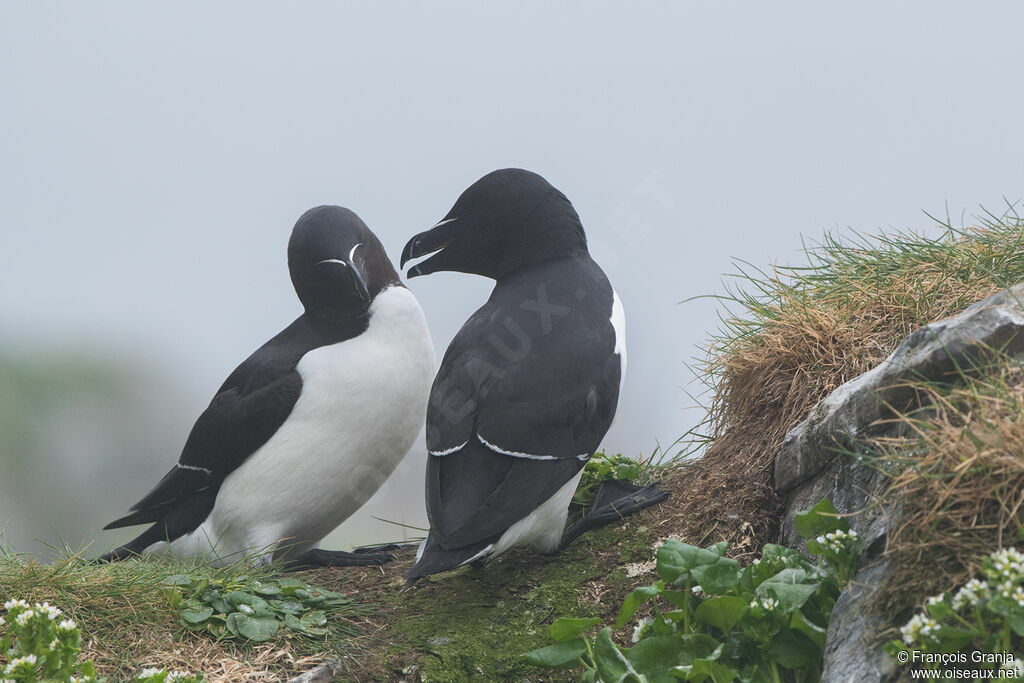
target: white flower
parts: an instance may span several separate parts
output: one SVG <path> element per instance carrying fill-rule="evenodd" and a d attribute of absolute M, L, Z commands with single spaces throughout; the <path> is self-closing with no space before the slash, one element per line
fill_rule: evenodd
<path fill-rule="evenodd" d="M 1014 672 L 1014 675 L 1010 678 L 1020 678 L 1024 677 L 1024 662 L 1015 657 L 1014 658 L 1002 664 L 1001 669 Z"/>
<path fill-rule="evenodd" d="M 900 629 L 903 640 L 906 645 L 913 645 L 917 640 L 922 628 L 926 623 L 927 618 L 922 614 L 918 614 L 913 616 L 909 622 Z"/>
<path fill-rule="evenodd" d="M 4 607 L 6 610 L 10 610 L 14 607 L 17 606 L 25 608 L 30 608 L 30 605 L 26 601 L 17 599 L 12 599 L 4 603 Z"/>
<path fill-rule="evenodd" d="M 16 618 L 16 621 L 19 626 L 26 626 L 28 622 L 31 618 L 35 616 L 35 612 L 28 608 L 27 610 L 19 613 Z"/>
<path fill-rule="evenodd" d="M 168 674 L 168 681 L 174 681 L 191 677 L 192 675 L 191 673 L 183 671 L 173 671 Z"/>
<path fill-rule="evenodd" d="M 76 624 L 73 620 L 69 619 L 65 619 L 60 622 L 57 627 L 59 631 L 71 631 L 76 628 Z"/>
<path fill-rule="evenodd" d="M 22 657 L 13 658 L 3 672 L 6 674 L 11 674 L 21 667 L 29 670 L 34 670 L 37 660 L 37 656 L 34 654 L 29 654 Z"/>
<path fill-rule="evenodd" d="M 825 545 L 826 543 L 826 538 L 827 537 L 820 535 L 815 539 L 817 543 L 821 545 Z"/>
<path fill-rule="evenodd" d="M 63 612 L 58 608 L 52 606 L 47 602 L 41 604 L 36 602 L 35 606 L 36 608 L 41 614 L 45 614 L 51 622 L 56 619 Z"/>
<path fill-rule="evenodd" d="M 138 675 L 138 679 L 143 679 L 143 680 L 152 678 L 164 672 L 164 669 L 160 668 L 146 668 Z"/>
<path fill-rule="evenodd" d="M 59 639 L 54 638 L 51 642 L 48 647 L 49 651 L 54 651 L 60 644 L 60 643 Z"/>
<path fill-rule="evenodd" d="M 761 560 L 761 558 L 755 558 L 751 563 L 755 565 L 760 564 Z"/>
<path fill-rule="evenodd" d="M 635 645 L 643 637 L 645 630 L 652 624 L 652 619 L 648 617 L 645 617 L 640 619 L 634 629 L 632 637 L 632 641 Z"/>
<path fill-rule="evenodd" d="M 960 611 L 965 605 L 977 606 L 981 599 L 987 599 L 990 593 L 988 583 L 984 581 L 980 581 L 976 579 L 971 579 L 953 596 L 952 605 L 955 610 Z"/>
<path fill-rule="evenodd" d="M 1005 548 L 995 552 L 990 556 L 994 566 L 1004 578 L 1013 579 L 1024 572 L 1024 555 L 1014 548 Z"/>
<path fill-rule="evenodd" d="M 944 595 L 938 595 L 936 596 L 932 596 L 926 599 L 926 605 L 930 606 L 942 603 L 944 600 Z"/>

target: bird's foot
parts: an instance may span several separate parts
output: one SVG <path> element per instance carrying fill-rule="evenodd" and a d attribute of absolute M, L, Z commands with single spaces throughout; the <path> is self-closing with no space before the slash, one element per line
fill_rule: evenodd
<path fill-rule="evenodd" d="M 582 534 L 618 521 L 641 510 L 661 502 L 669 497 L 669 493 L 661 489 L 658 483 L 653 483 L 646 486 L 640 486 L 624 481 L 611 480 L 600 483 L 593 504 L 581 521 L 563 535 L 558 550 L 563 550 Z"/>
<path fill-rule="evenodd" d="M 355 548 L 352 552 L 359 555 L 371 554 L 388 553 L 410 548 L 415 548 L 420 544 L 416 543 L 387 543 L 385 544 L 366 546 Z"/>
<path fill-rule="evenodd" d="M 334 567 L 375 566 L 386 564 L 394 559 L 392 555 L 385 553 L 332 551 L 320 549 L 312 549 L 303 553 L 287 564 L 288 571 L 295 571 L 313 568 Z"/>

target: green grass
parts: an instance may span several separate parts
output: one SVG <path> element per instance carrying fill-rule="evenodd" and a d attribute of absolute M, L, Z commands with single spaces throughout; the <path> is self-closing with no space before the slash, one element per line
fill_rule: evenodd
<path fill-rule="evenodd" d="M 5 550 L 0 552 L 0 602 L 15 598 L 58 606 L 77 622 L 83 633 L 84 658 L 93 660 L 101 675 L 122 679 L 150 666 L 197 670 L 201 666 L 217 666 L 241 675 L 251 670 L 294 674 L 293 663 L 304 658 L 316 659 L 343 651 L 354 626 L 346 619 L 364 611 L 354 604 L 330 610 L 329 633 L 321 638 L 302 637 L 286 628 L 267 644 L 259 646 L 193 634 L 181 625 L 170 587 L 165 584 L 168 577 L 186 575 L 198 579 L 207 578 L 233 585 L 250 585 L 255 581 L 269 581 L 281 572 L 273 566 L 254 569 L 240 565 L 217 569 L 198 563 L 139 559 L 107 564 L 90 563 L 70 554 L 46 565 Z"/>
<path fill-rule="evenodd" d="M 969 227 L 954 227 L 950 221 L 937 221 L 939 229 L 926 236 L 904 231 L 886 235 L 824 236 L 820 243 L 805 245 L 803 263 L 762 268 L 740 263 L 725 294 L 714 297 L 725 305 L 720 327 L 705 348 L 707 356 L 695 370 L 711 393 L 707 416 L 690 445 L 707 449 L 700 466 L 708 473 L 699 488 L 721 483 L 741 500 L 754 497 L 733 484 L 734 472 L 762 472 L 760 483 L 771 484 L 771 464 L 786 434 L 808 415 L 813 406 L 841 385 L 880 364 L 909 333 L 928 324 L 961 313 L 966 307 L 1024 279 L 1024 221 L 1012 206 L 1003 216 L 985 212 Z M 994 364 L 988 368 L 967 368 L 963 378 L 947 386 L 921 384 L 919 398 L 929 409 L 904 416 L 904 440 L 863 446 L 882 457 L 864 458 L 865 464 L 883 466 L 892 477 L 886 496 L 904 511 L 888 548 L 906 589 L 893 600 L 893 609 L 975 569 L 976 559 L 997 546 L 1018 542 L 1024 486 L 1020 433 L 1023 376 L 1016 364 Z M 730 538 L 734 530 L 716 522 L 738 505 L 735 500 L 722 502 L 712 497 L 688 512 L 694 528 L 715 528 L 716 538 Z M 758 514 L 780 514 L 779 505 L 767 497 Z M 921 572 L 921 566 L 940 567 L 940 571 Z"/>
<path fill-rule="evenodd" d="M 802 406 L 813 403 L 843 382 L 869 369 L 886 355 L 913 329 L 959 312 L 972 303 L 1024 278 L 1024 221 L 1012 208 L 1003 216 L 984 213 L 976 226 L 957 228 L 948 221 L 938 223 L 943 231 L 932 238 L 909 232 L 870 236 L 855 233 L 845 239 L 826 234 L 819 244 L 804 245 L 805 263 L 764 269 L 741 263 L 726 293 L 713 297 L 725 305 L 720 328 L 706 347 L 707 357 L 696 370 L 713 394 L 705 430 L 709 438 L 717 436 L 732 417 L 750 410 L 762 410 L 766 402 L 786 398 Z"/>
<path fill-rule="evenodd" d="M 525 652 L 547 644 L 550 620 L 561 615 L 604 618 L 613 614 L 636 580 L 610 565 L 652 558 L 654 539 L 648 530 L 633 527 L 626 534 L 612 526 L 587 534 L 556 557 L 548 558 L 526 551 L 516 552 L 482 570 L 468 568 L 428 578 L 407 594 L 390 589 L 378 597 L 394 613 L 387 624 L 391 653 L 404 653 L 407 674 L 414 666 L 424 680 L 456 682 L 467 680 L 521 680 L 534 677 L 539 673 L 519 656 Z M 615 549 L 606 562 L 596 561 L 605 549 Z M 576 680 L 575 673 L 564 673 L 556 680 Z M 377 671 L 387 671 L 382 650 Z M 374 680 L 391 680 L 388 675 Z M 619 544 L 628 539 L 628 547 Z"/>

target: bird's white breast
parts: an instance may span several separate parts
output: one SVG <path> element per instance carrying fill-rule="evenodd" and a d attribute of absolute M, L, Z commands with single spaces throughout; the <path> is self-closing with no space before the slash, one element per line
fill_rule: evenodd
<path fill-rule="evenodd" d="M 296 366 L 303 380 L 302 392 L 288 418 L 278 431 L 223 482 L 210 517 L 193 535 L 192 543 L 205 537 L 219 546 L 215 553 L 221 557 L 262 548 L 269 549 L 283 539 L 294 539 L 294 553 L 316 546 L 319 540 L 352 514 L 383 484 L 410 448 L 424 423 L 429 390 L 434 372 L 433 347 L 422 311 L 414 296 L 404 287 L 393 286 L 380 293 L 371 305 L 368 329 L 357 337 L 307 352 Z"/>
<path fill-rule="evenodd" d="M 613 291 L 613 303 L 610 321 L 613 327 L 615 334 L 615 342 L 614 353 L 620 356 L 620 400 L 622 395 L 621 390 L 625 380 L 627 364 L 626 337 L 626 325 L 624 307 L 617 293 Z"/>

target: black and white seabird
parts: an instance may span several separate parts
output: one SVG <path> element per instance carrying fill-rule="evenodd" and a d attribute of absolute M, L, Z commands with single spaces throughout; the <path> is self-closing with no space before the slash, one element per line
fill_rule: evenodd
<path fill-rule="evenodd" d="M 408 260 L 434 254 L 409 270 L 409 278 L 441 271 L 456 271 L 489 277 L 497 281 L 489 300 L 469 318 L 449 346 L 432 388 L 426 422 L 428 451 L 426 501 L 430 531 L 407 578 L 410 584 L 419 578 L 465 564 L 487 561 L 518 545 L 532 545 L 545 552 L 554 552 L 583 531 L 665 499 L 661 490 L 625 486 L 600 493 L 595 516 L 563 536 L 569 505 L 588 459 L 595 454 L 615 415 L 626 364 L 624 309 L 603 271 L 589 255 L 584 229 L 568 198 L 535 173 L 507 168 L 486 175 L 463 192 L 447 215 L 431 229 L 412 238 L 403 252 L 402 267 Z"/>
<path fill-rule="evenodd" d="M 377 564 L 389 557 L 318 549 L 321 539 L 362 506 L 390 475 L 412 445 L 423 424 L 434 365 L 433 347 L 421 308 L 412 294 L 405 288 L 377 237 L 353 211 L 335 206 L 321 206 L 309 210 L 298 219 L 288 245 L 288 263 L 293 285 L 305 310 L 296 320 L 256 351 L 230 374 L 190 433 L 179 460 L 150 493 L 131 508 L 131 513 L 105 526 L 109 529 L 145 523 L 153 525 L 131 542 L 102 557 L 110 561 L 145 552 L 207 558 L 219 565 L 245 558 L 258 563 L 280 558 L 288 563 L 307 566 Z"/>

